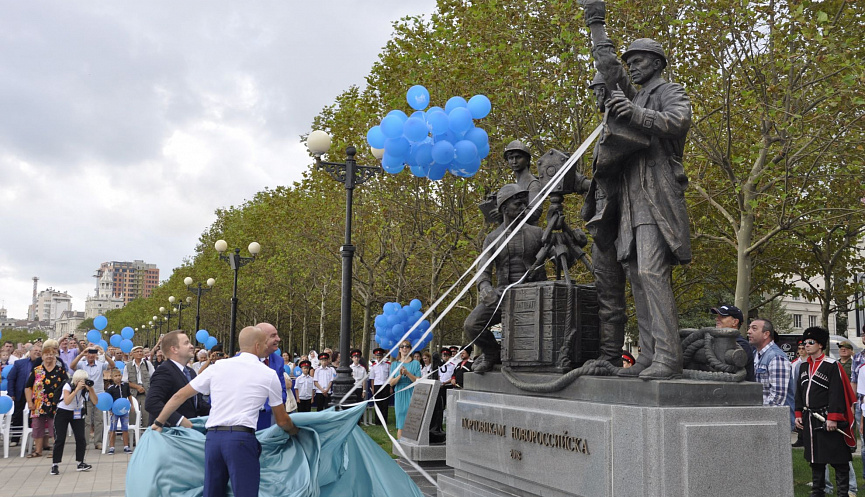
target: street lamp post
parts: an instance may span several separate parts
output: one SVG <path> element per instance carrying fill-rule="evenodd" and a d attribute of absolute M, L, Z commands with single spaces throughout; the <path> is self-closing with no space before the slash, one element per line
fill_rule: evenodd
<path fill-rule="evenodd" d="M 170 305 L 169 308 L 161 307 L 160 306 L 159 311 L 163 316 L 165 318 L 168 331 L 171 331 L 170 326 L 170 321 L 172 309 Z"/>
<path fill-rule="evenodd" d="M 261 248 L 259 243 L 255 242 L 249 243 L 248 250 L 252 257 L 241 257 L 239 248 L 235 249 L 233 253 L 226 255 L 223 254 L 229 249 L 226 240 L 218 240 L 213 247 L 218 251 L 220 259 L 226 261 L 234 272 L 233 292 L 231 302 L 230 320 L 229 341 L 229 357 L 235 356 L 235 346 L 237 307 L 238 300 L 237 295 L 238 275 L 239 269 L 250 262 L 254 261 Z"/>
<path fill-rule="evenodd" d="M 207 288 L 202 287 L 202 283 L 198 281 L 197 287 L 193 286 L 193 279 L 187 276 L 184 280 L 184 284 L 186 285 L 188 290 L 196 294 L 197 300 L 196 308 L 195 329 L 196 332 L 201 329 L 200 324 L 200 310 L 201 296 L 210 291 L 215 283 L 215 278 L 209 278 L 206 282 Z"/>
<path fill-rule="evenodd" d="M 356 149 L 353 145 L 346 148 L 346 163 L 326 162 L 321 160 L 321 155 L 329 150 L 331 137 L 322 131 L 314 131 L 308 136 L 307 144 L 316 161 L 316 169 L 323 169 L 335 180 L 344 184 L 346 192 L 346 207 L 345 240 L 341 250 L 342 259 L 341 316 L 339 349 L 341 361 L 337 369 L 337 375 L 333 382 L 333 397 L 340 400 L 352 389 L 354 382 L 350 366 L 351 298 L 352 286 L 353 257 L 355 250 L 351 240 L 353 192 L 355 186 L 363 183 L 382 170 L 377 166 L 358 166 L 355 159 Z M 380 158 L 382 150 L 372 149 L 376 158 Z"/>
<path fill-rule="evenodd" d="M 191 306 L 191 297 L 187 297 L 185 302 L 181 299 L 177 299 L 173 296 L 170 296 L 169 299 L 170 304 L 176 305 L 175 309 L 178 313 L 178 324 L 177 328 L 182 330 L 182 310 Z"/>

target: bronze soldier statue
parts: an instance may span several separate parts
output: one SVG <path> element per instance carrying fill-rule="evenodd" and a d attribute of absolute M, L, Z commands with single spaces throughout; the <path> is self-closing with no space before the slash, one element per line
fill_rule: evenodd
<path fill-rule="evenodd" d="M 473 364 L 472 372 L 482 373 L 492 370 L 494 365 L 501 362 L 501 349 L 489 328 L 491 325 L 501 323 L 501 309 L 496 309 L 497 304 L 507 286 L 518 281 L 526 274 L 524 282 L 541 281 L 547 280 L 544 265 L 529 272 L 542 245 L 543 229 L 526 222 L 495 259 L 496 287 L 492 283 L 493 269 L 492 265 L 487 266 L 482 272 L 477 284 L 480 301 L 464 322 L 464 329 L 468 337 L 480 347 L 483 353 Z M 530 192 L 516 184 L 507 184 L 500 189 L 496 196 L 497 207 L 503 218 L 503 222 L 485 238 L 483 248 L 486 249 L 492 245 L 503 231 L 512 229 L 511 223 L 525 212 Z M 479 262 L 482 266 L 492 255 L 494 248 Z M 497 243 L 503 243 L 504 237 Z"/>
<path fill-rule="evenodd" d="M 635 40 L 621 57 L 628 66 L 628 72 L 615 55 L 615 48 L 604 31 L 605 6 L 602 0 L 585 3 L 585 20 L 592 33 L 592 54 L 611 96 L 606 102 L 605 128 L 593 165 L 594 174 L 593 191 L 589 191 L 583 213 L 588 228 L 600 250 L 615 250 L 616 260 L 623 264 L 634 295 L 639 331 L 640 356 L 633 367 L 622 370 L 621 376 L 638 376 L 643 379 L 664 379 L 680 377 L 682 372 L 682 353 L 678 330 L 677 310 L 671 285 L 672 265 L 688 263 L 691 258 L 689 224 L 684 195 L 688 182 L 682 163 L 685 141 L 691 122 L 691 109 L 689 100 L 682 86 L 664 80 L 662 73 L 667 64 L 667 56 L 658 42 L 647 38 Z M 617 332 L 601 338 L 605 341 L 615 342 L 602 345 L 605 351 L 621 349 L 623 338 Z M 596 193 L 598 189 L 603 191 L 601 203 Z"/>

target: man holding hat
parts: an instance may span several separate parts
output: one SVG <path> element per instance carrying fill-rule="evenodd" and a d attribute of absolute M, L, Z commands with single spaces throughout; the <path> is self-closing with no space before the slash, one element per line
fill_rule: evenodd
<path fill-rule="evenodd" d="M 713 308 L 709 311 L 715 315 L 716 328 L 729 328 L 739 330 L 744 321 L 744 317 L 742 311 L 738 307 L 730 305 L 722 305 L 717 308 Z M 754 360 L 754 349 L 744 337 L 739 333 L 736 337 L 736 342 L 745 351 L 747 358 L 746 367 L 746 381 L 755 381 Z"/>
<path fill-rule="evenodd" d="M 384 359 L 385 349 L 379 347 L 373 350 L 374 361 L 370 367 L 370 372 L 369 379 L 372 385 L 373 398 L 382 400 L 376 400 L 376 405 L 381 412 L 386 421 L 388 417 L 388 408 L 390 392 L 391 390 L 388 381 L 390 370 L 390 362 Z M 379 416 L 375 416 L 375 423 L 380 424 Z"/>
<path fill-rule="evenodd" d="M 848 377 L 836 360 L 823 354 L 829 344 L 829 331 L 819 327 L 811 327 L 804 330 L 803 339 L 808 357 L 807 362 L 801 364 L 795 376 L 798 384 L 795 403 L 796 427 L 803 430 L 805 459 L 812 465 L 812 497 L 823 497 L 826 480 L 825 471 L 827 464 L 831 464 L 835 470 L 836 476 L 837 495 L 849 495 L 849 464 L 851 460 L 851 447 L 855 448 L 856 443 L 852 433 L 853 413 L 851 407 L 856 398 Z"/>
<path fill-rule="evenodd" d="M 141 416 L 141 421 L 140 426 L 149 426 L 149 413 L 145 410 L 146 394 L 150 387 L 150 381 L 151 377 L 154 372 L 154 367 L 150 362 L 144 359 L 144 351 L 142 346 L 136 346 L 131 349 L 132 360 L 126 366 L 123 371 L 122 381 L 128 382 L 131 395 L 138 401 L 139 408 L 136 412 L 136 416 Z"/>

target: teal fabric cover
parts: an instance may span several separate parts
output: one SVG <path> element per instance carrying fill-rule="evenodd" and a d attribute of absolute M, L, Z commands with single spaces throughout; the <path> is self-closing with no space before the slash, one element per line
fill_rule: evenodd
<path fill-rule="evenodd" d="M 262 445 L 260 497 L 316 497 L 423 496 L 417 486 L 389 455 L 378 446 L 357 424 L 366 406 L 362 404 L 338 413 L 332 408 L 323 412 L 293 413 L 291 418 L 301 431 L 293 438 L 276 425 L 255 434 Z M 128 465 L 126 477 L 126 495 L 130 497 L 190 497 L 203 495 L 204 470 L 205 418 L 192 419 L 193 429 L 165 428 L 161 434 L 149 429 L 145 432 Z"/>

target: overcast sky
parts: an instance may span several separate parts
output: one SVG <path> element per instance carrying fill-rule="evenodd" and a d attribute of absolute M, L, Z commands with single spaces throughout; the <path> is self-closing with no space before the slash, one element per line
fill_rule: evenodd
<path fill-rule="evenodd" d="M 313 117 L 351 84 L 361 84 L 392 32 L 392 22 L 406 15 L 429 14 L 435 9 L 435 0 L 211 1 L 51 2 L 4 2 L 0 8 L 0 281 L 0 298 L 12 318 L 25 318 L 32 293 L 32 276 L 39 276 L 39 291 L 49 287 L 70 292 L 75 310 L 84 311 L 84 298 L 94 290 L 93 272 L 102 261 L 142 259 L 158 265 L 162 280 L 192 252 L 201 232 L 215 220 L 214 209 L 239 204 L 264 188 L 293 183 L 311 162 L 298 136 L 309 131 Z"/>

